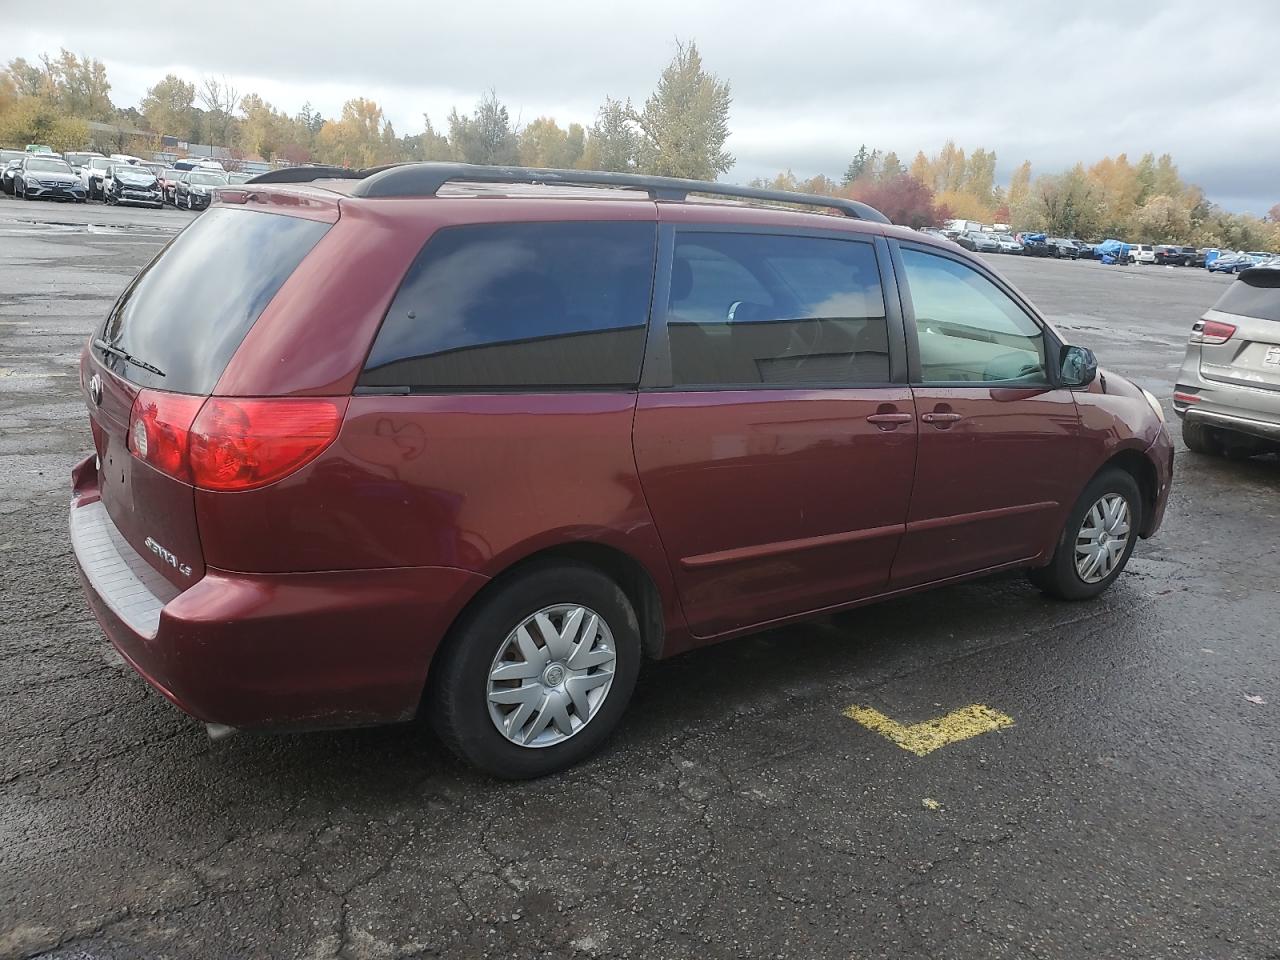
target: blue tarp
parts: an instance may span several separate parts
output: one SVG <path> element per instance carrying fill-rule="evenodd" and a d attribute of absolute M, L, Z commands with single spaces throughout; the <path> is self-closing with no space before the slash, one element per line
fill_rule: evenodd
<path fill-rule="evenodd" d="M 1130 250 L 1130 245 L 1115 239 L 1107 239 L 1095 246 L 1094 251 L 1095 256 L 1105 264 L 1113 264 L 1127 260 Z"/>

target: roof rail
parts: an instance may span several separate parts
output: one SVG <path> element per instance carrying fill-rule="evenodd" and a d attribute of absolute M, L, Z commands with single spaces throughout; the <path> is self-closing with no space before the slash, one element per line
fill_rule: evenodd
<path fill-rule="evenodd" d="M 250 178 L 246 183 L 300 183 L 311 182 L 318 179 L 357 179 L 366 175 L 364 171 L 334 166 L 307 165 L 307 166 L 286 167 L 268 171 Z"/>
<path fill-rule="evenodd" d="M 795 204 L 836 210 L 848 217 L 887 224 L 891 221 L 871 205 L 844 198 L 733 185 L 688 179 L 613 172 L 480 165 L 444 162 L 416 162 L 342 173 L 346 177 L 356 176 L 362 181 L 351 190 L 351 195 L 363 197 L 431 196 L 449 182 L 512 183 L 610 187 L 645 191 L 654 200 L 681 201 L 694 194 Z M 318 173 L 313 179 L 326 176 Z"/>

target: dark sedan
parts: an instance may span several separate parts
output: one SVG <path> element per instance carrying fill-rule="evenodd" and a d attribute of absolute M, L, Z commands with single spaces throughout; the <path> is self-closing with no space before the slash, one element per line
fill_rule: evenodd
<path fill-rule="evenodd" d="M 1063 238 L 1048 238 L 1047 242 L 1050 247 L 1050 255 L 1057 258 L 1068 259 L 1080 259 L 1080 250 L 1073 241 Z"/>
<path fill-rule="evenodd" d="M 67 162 L 61 158 L 33 155 L 23 159 L 14 174 L 14 195 L 25 200 L 46 199 L 57 199 L 84 202 L 88 196 L 83 184 Z"/>
<path fill-rule="evenodd" d="M 228 181 L 226 174 L 214 171 L 196 169 L 190 171 L 178 181 L 175 192 L 175 206 L 183 207 L 189 210 L 202 210 L 207 208 L 212 199 L 213 191 L 218 187 L 227 185 Z"/>
<path fill-rule="evenodd" d="M 993 235 L 974 231 L 970 231 L 957 237 L 956 242 L 967 250 L 984 253 L 1001 253 L 1000 243 Z"/>
<path fill-rule="evenodd" d="M 1181 266 L 1189 265 L 1194 258 L 1195 248 L 1186 248 L 1176 245 L 1157 245 L 1155 249 L 1155 262 L 1160 265 Z"/>
<path fill-rule="evenodd" d="M 2 172 L 0 172 L 0 189 L 5 194 L 14 195 L 14 183 L 15 175 L 22 162 L 22 157 L 10 160 L 4 163 Z"/>

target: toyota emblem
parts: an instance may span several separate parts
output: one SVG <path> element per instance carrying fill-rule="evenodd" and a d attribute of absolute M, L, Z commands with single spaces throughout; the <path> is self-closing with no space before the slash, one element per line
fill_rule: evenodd
<path fill-rule="evenodd" d="M 95 373 L 90 379 L 88 383 L 88 389 L 90 398 L 96 406 L 101 404 L 103 396 L 103 385 L 99 375 Z"/>

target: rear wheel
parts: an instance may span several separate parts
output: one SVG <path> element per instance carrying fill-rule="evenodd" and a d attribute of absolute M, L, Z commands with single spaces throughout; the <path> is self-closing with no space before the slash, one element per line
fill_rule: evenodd
<path fill-rule="evenodd" d="M 1045 567 L 1030 572 L 1030 580 L 1045 592 L 1060 599 L 1079 600 L 1096 597 L 1109 587 L 1125 567 L 1135 544 L 1141 519 L 1142 501 L 1138 486 L 1132 475 L 1120 469 L 1108 469 L 1090 481 L 1070 513 L 1051 562 Z"/>
<path fill-rule="evenodd" d="M 1214 435 L 1210 429 L 1202 424 L 1184 419 L 1182 425 L 1182 437 L 1188 449 L 1195 453 L 1203 455 L 1216 455 L 1220 454 L 1220 448 Z"/>
<path fill-rule="evenodd" d="M 534 778 L 563 769 L 596 752 L 616 726 L 630 700 L 641 661 L 641 643 L 635 611 L 619 586 L 593 567 L 572 563 L 534 565 L 500 586 L 456 626 L 432 669 L 429 696 L 432 723 L 445 744 L 459 756 L 491 775 L 509 779 Z"/>

